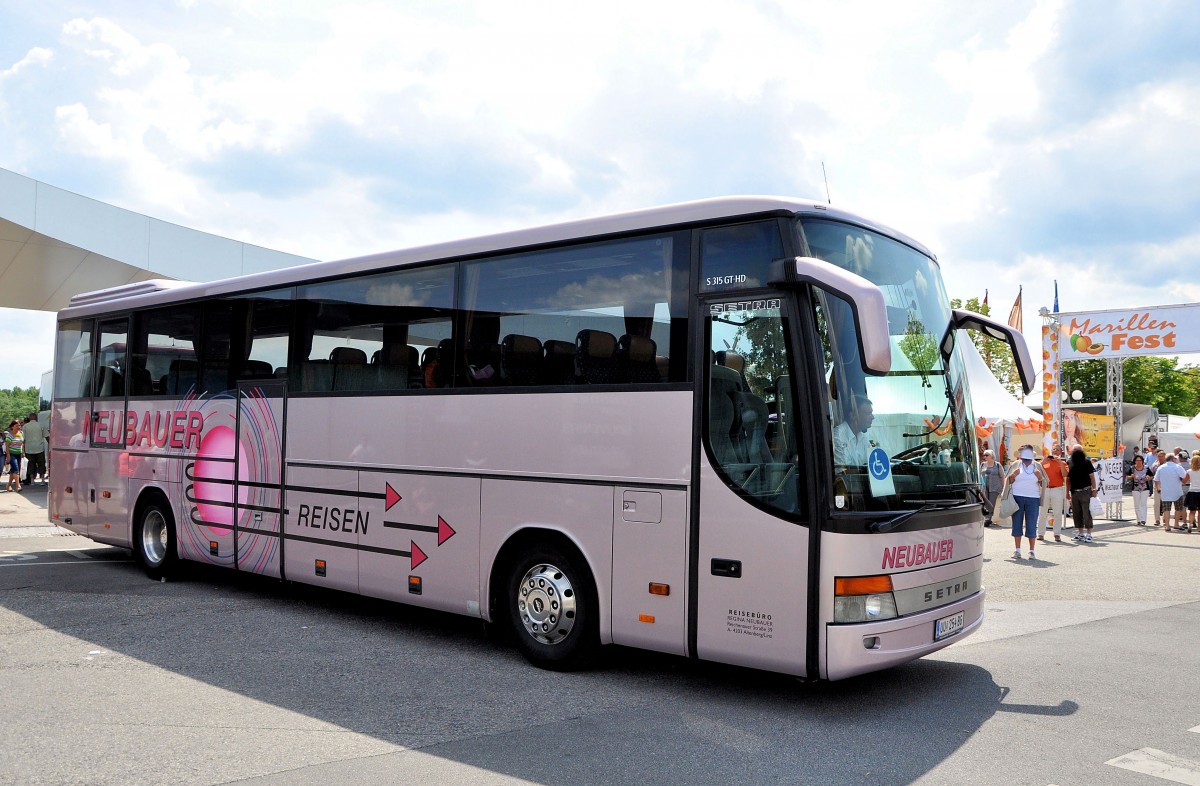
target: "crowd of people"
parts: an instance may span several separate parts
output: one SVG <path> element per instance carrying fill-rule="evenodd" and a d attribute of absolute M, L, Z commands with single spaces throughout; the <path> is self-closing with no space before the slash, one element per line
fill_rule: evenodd
<path fill-rule="evenodd" d="M 47 480 L 47 431 L 35 413 L 31 413 L 23 420 L 14 418 L 3 433 L 3 449 L 4 453 L 3 472 L 8 476 L 6 490 L 20 492 L 24 485 L 30 485 L 39 479 L 44 484 Z"/>
<path fill-rule="evenodd" d="M 1052 535 L 1055 541 L 1062 542 L 1065 519 L 1071 517 L 1075 531 L 1072 541 L 1093 543 L 1093 518 L 1099 506 L 1099 476 L 1096 465 L 1080 444 L 1072 445 L 1067 459 L 1063 460 L 1061 447 L 1055 446 L 1049 455 L 1037 461 L 1033 445 L 1026 444 L 1017 449 L 1017 459 L 1006 468 L 997 461 L 992 450 L 984 450 L 980 471 L 981 492 L 986 500 L 984 527 L 1000 526 L 995 519 L 997 515 L 1010 520 L 1014 546 L 1013 559 L 1022 559 L 1022 540 L 1027 541 L 1027 559 L 1036 560 L 1036 544 Z M 1189 533 L 1200 528 L 1200 449 L 1189 454 L 1185 449 L 1161 450 L 1152 439 L 1146 451 L 1136 455 L 1125 473 L 1124 491 L 1132 495 L 1136 526 L 1149 526 L 1152 511 L 1153 525 L 1171 532 Z"/>
<path fill-rule="evenodd" d="M 1170 531 L 1188 534 L 1200 527 L 1200 449 L 1189 454 L 1185 449 L 1177 447 L 1170 451 L 1159 449 L 1156 442 L 1151 441 L 1146 451 L 1134 459 L 1133 467 L 1127 474 L 1127 487 L 1131 479 L 1136 522 L 1140 526 L 1149 526 L 1147 504 L 1153 499 L 1154 526 Z"/>

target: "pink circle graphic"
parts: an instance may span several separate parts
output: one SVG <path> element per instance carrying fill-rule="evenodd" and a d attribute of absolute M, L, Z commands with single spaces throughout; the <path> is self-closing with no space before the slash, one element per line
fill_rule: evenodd
<path fill-rule="evenodd" d="M 233 486 L 230 482 L 234 477 L 234 459 L 237 439 L 233 429 L 227 426 L 218 426 L 211 429 L 201 440 L 195 466 L 195 476 L 194 493 L 200 518 L 208 523 L 232 526 L 234 522 L 233 498 Z M 239 495 L 239 502 L 245 504 L 248 490 L 242 485 Z M 238 474 L 239 479 L 245 481 L 248 476 L 247 468 L 243 466 Z"/>

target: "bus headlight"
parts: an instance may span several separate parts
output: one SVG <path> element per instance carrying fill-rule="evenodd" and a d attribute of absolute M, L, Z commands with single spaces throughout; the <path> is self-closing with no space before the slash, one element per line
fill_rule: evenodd
<path fill-rule="evenodd" d="M 851 623 L 877 621 L 895 618 L 898 614 L 890 576 L 884 575 L 865 577 L 839 578 L 835 580 L 835 593 L 833 622 L 838 623 Z"/>

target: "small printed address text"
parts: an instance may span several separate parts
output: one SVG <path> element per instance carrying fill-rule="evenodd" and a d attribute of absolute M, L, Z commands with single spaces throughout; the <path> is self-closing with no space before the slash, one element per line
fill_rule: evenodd
<path fill-rule="evenodd" d="M 727 630 L 735 634 L 765 639 L 773 639 L 773 623 L 771 614 L 760 612 L 735 609 L 729 609 L 727 616 Z"/>

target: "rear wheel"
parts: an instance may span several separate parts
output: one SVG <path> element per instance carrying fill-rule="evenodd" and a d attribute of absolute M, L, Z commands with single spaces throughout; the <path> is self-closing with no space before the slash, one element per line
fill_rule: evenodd
<path fill-rule="evenodd" d="M 174 522 L 168 506 L 161 500 L 154 500 L 143 507 L 140 513 L 134 540 L 134 550 L 139 562 L 148 576 L 153 579 L 163 579 L 173 574 L 177 559 Z"/>
<path fill-rule="evenodd" d="M 509 570 L 505 597 L 512 634 L 519 649 L 530 662 L 542 668 L 561 671 L 581 668 L 591 663 L 599 649 L 597 600 L 593 582 L 581 558 L 553 546 L 536 546 L 513 561 Z"/>

